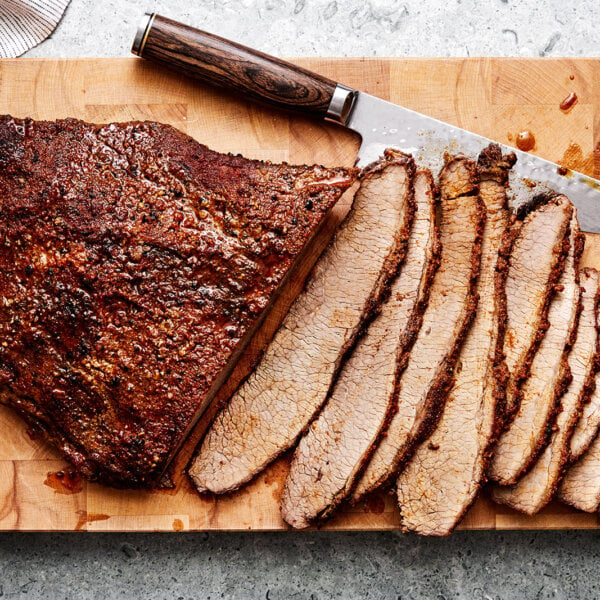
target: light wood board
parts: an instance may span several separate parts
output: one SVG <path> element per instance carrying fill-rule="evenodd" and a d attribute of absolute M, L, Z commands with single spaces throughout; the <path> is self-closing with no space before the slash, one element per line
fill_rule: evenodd
<path fill-rule="evenodd" d="M 22 117 L 53 119 L 70 116 L 96 122 L 138 119 L 152 119 L 171 124 L 218 151 L 242 152 L 247 157 L 304 163 L 353 164 L 359 139 L 340 128 L 270 111 L 134 59 L 26 60 L 0 61 L 0 112 Z M 534 153 L 599 178 L 600 156 L 592 151 L 600 145 L 600 60 L 446 59 L 302 59 L 297 62 L 337 80 L 508 144 L 520 130 L 531 129 L 537 141 Z M 69 468 L 52 448 L 28 437 L 23 423 L 6 408 L 0 408 L 0 530 L 54 530 L 137 531 L 160 530 L 286 530 L 279 515 L 278 502 L 289 459 L 284 457 L 250 485 L 229 497 L 201 497 L 194 492 L 181 472 L 210 415 L 201 422 L 175 464 L 175 491 L 138 492 L 118 491 L 82 482 L 74 493 L 45 484 L 49 473 Z M 460 528 L 472 529 L 598 528 L 598 516 L 583 514 L 553 503 L 537 517 L 524 517 L 483 497 L 472 508 Z M 347 208 L 347 200 L 336 209 L 323 236 L 318 240 L 219 396 L 226 399 L 246 372 L 252 359 L 269 338 L 331 232 Z M 323 528 L 339 530 L 382 530 L 398 528 L 399 516 L 392 497 L 376 496 L 367 503 L 344 511 Z M 583 263 L 600 267 L 600 237 L 589 236 Z M 580 100 L 567 114 L 559 110 L 559 103 L 573 90 Z"/>

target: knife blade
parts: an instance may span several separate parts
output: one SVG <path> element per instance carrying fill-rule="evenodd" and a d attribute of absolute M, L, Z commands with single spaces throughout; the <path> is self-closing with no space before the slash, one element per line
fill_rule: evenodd
<path fill-rule="evenodd" d="M 363 167 L 376 160 L 387 147 L 393 146 L 413 155 L 416 161 L 437 173 L 442 168 L 444 152 L 475 157 L 493 141 L 487 138 L 391 103 L 362 92 L 357 92 L 345 123 L 348 128 L 361 135 L 362 141 L 358 154 L 357 165 Z M 517 157 L 517 163 L 510 173 L 511 205 L 514 209 L 531 200 L 534 195 L 550 191 L 566 195 L 577 206 L 580 225 L 583 230 L 592 233 L 600 233 L 600 181 L 558 165 L 542 158 L 495 141 L 505 152 L 514 152 Z M 535 182 L 537 186 L 533 187 L 526 182 Z"/>
<path fill-rule="evenodd" d="M 281 108 L 336 122 L 359 134 L 362 141 L 355 164 L 361 168 L 378 159 L 386 148 L 393 147 L 413 155 L 416 161 L 436 173 L 442 168 L 445 152 L 476 157 L 492 140 L 357 90 L 345 86 L 308 70 L 233 42 L 155 14 L 145 13 L 136 34 L 132 48 L 134 54 L 169 66 L 188 76 L 241 93 L 246 97 Z M 516 208 L 536 195 L 549 191 L 564 194 L 577 206 L 581 230 L 592 233 L 600 233 L 600 181 L 504 144 L 499 144 L 505 152 L 515 152 L 517 163 L 511 174 L 512 207 Z"/>

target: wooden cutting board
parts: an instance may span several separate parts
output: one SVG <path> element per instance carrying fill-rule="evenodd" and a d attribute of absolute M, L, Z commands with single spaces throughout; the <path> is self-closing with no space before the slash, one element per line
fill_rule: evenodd
<path fill-rule="evenodd" d="M 96 122 L 149 119 L 170 123 L 218 151 L 242 152 L 246 157 L 303 163 L 319 162 L 328 165 L 352 165 L 358 146 L 357 138 L 338 127 L 273 112 L 187 80 L 134 58 L 130 59 L 26 60 L 0 61 L 0 113 L 40 119 L 75 117 Z M 446 59 L 304 59 L 296 61 L 336 80 L 508 144 L 520 130 L 529 129 L 536 137 L 535 154 L 600 178 L 600 151 L 594 159 L 594 148 L 600 148 L 600 60 Z M 201 422 L 175 464 L 176 490 L 149 492 L 118 491 L 52 474 L 68 468 L 56 452 L 45 444 L 29 437 L 22 422 L 6 408 L 0 408 L 0 530 L 101 530 L 105 531 L 188 530 L 279 530 L 288 528 L 279 517 L 278 502 L 289 458 L 284 457 L 249 486 L 230 496 L 218 498 L 197 496 L 181 472 L 210 415 Z M 472 529 L 598 528 L 598 516 L 579 513 L 555 503 L 534 518 L 524 517 L 508 509 L 494 505 L 484 495 L 470 511 L 460 528 Z M 317 241 L 220 395 L 221 401 L 231 393 L 273 331 L 294 295 L 299 291 L 312 263 L 349 204 L 346 198 L 336 209 L 322 237 Z M 381 495 L 340 514 L 323 528 L 339 530 L 382 530 L 398 528 L 399 515 L 392 498 Z M 583 264 L 600 267 L 600 236 L 589 236 Z M 580 100 L 567 114 L 560 110 L 559 103 L 573 90 Z"/>

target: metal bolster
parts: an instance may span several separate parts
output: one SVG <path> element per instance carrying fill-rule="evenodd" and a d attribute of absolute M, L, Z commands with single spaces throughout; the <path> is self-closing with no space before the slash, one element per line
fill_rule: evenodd
<path fill-rule="evenodd" d="M 156 13 L 150 13 L 146 12 L 141 19 L 132 45 L 131 52 L 141 57 L 146 40 L 154 19 Z"/>
<path fill-rule="evenodd" d="M 337 84 L 331 99 L 326 115 L 326 119 L 345 125 L 354 103 L 357 91 L 340 84 Z"/>

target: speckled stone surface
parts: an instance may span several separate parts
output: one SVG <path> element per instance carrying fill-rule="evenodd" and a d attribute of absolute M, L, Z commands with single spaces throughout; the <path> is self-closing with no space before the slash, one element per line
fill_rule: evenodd
<path fill-rule="evenodd" d="M 421 539 L 389 533 L 361 533 L 333 534 L 312 532 L 277 534 L 80 534 L 38 535 L 6 534 L 0 537 L 0 597 L 38 599 L 74 598 L 103 600 L 120 599 L 226 599 L 246 600 L 407 599 L 561 599 L 596 598 L 600 596 L 597 565 L 600 559 L 600 547 L 597 533 L 504 533 L 480 532 L 458 533 L 447 539 Z"/>
<path fill-rule="evenodd" d="M 443 540 L 431 540 L 391 533 L 305 533 L 267 534 L 0 534 L 0 598 L 209 599 L 323 600 L 328 598 L 415 599 L 481 598 L 490 600 L 516 598 L 599 598 L 600 535 L 596 532 L 462 532 Z M 584 0 L 568 3 L 561 0 L 415 0 L 395 2 L 388 0 L 171 0 L 74 0 L 53 36 L 27 55 L 32 56 L 127 56 L 140 14 L 150 9 L 278 55 L 383 56 L 463 56 L 467 55 L 548 56 L 593 56 L 599 54 L 597 27 L 600 20 L 600 1 Z"/>
<path fill-rule="evenodd" d="M 277 55 L 286 56 L 522 56 L 594 56 L 600 53 L 597 30 L 600 19 L 600 2 L 596 0 L 483 0 L 145 0 L 73 0 L 64 18 L 51 38 L 27 55 L 32 56 L 116 56 L 128 54 L 140 15 L 147 9 Z"/>

